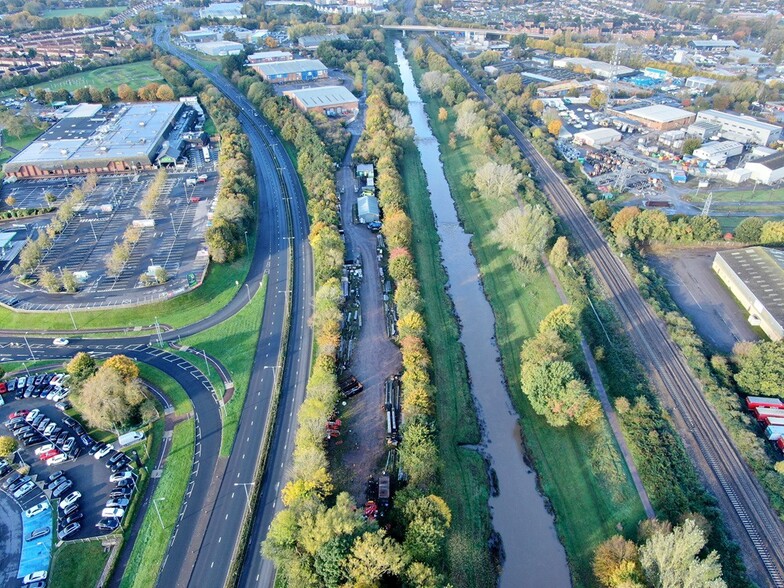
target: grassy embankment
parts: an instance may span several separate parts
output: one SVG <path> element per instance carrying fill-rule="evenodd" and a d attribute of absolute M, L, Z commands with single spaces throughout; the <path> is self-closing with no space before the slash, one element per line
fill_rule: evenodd
<path fill-rule="evenodd" d="M 97 583 L 108 560 L 110 551 L 103 548 L 100 540 L 81 543 L 67 543 L 55 551 L 49 577 L 49 587 L 54 588 L 70 588 L 82 586 L 95 586 Z"/>
<path fill-rule="evenodd" d="M 449 119 L 443 123 L 438 121 L 439 100 L 431 98 L 425 102 L 434 132 L 441 146 L 445 172 L 462 221 L 467 231 L 474 236 L 472 246 L 483 276 L 485 292 L 493 308 L 496 320 L 496 335 L 513 403 L 520 415 L 526 446 L 539 475 L 541 484 L 556 513 L 556 526 L 567 551 L 576 585 L 595 585 L 590 563 L 596 545 L 617 531 L 618 524 L 630 532 L 644 515 L 641 504 L 620 458 L 614 441 L 608 437 L 606 423 L 596 430 L 585 430 L 577 427 L 553 428 L 534 412 L 521 390 L 519 368 L 519 353 L 524 340 L 536 332 L 539 321 L 560 302 L 546 273 L 542 271 L 524 278 L 517 273 L 507 252 L 501 251 L 489 237 L 500 216 L 509 208 L 509 204 L 482 198 L 473 200 L 461 180 L 464 174 L 470 173 L 483 163 L 483 157 L 469 141 L 458 138 L 456 150 L 449 149 L 448 144 L 456 114 L 448 107 Z M 412 62 L 417 78 L 423 73 Z M 597 471 L 614 471 L 614 475 L 598 474 Z"/>
<path fill-rule="evenodd" d="M 203 284 L 194 290 L 172 299 L 161 302 L 136 307 L 89 311 L 73 311 L 73 317 L 80 330 L 116 327 L 132 329 L 136 327 L 146 327 L 154 323 L 156 316 L 160 323 L 178 327 L 190 324 L 207 317 L 224 307 L 234 296 L 239 289 L 236 282 L 242 284 L 248 271 L 250 258 L 246 256 L 230 264 L 211 264 Z M 0 322 L 4 329 L 14 329 L 22 331 L 41 330 L 73 331 L 73 325 L 67 312 L 38 313 L 15 312 L 2 306 L 0 310 Z"/>
<path fill-rule="evenodd" d="M 225 407 L 221 448 L 221 456 L 228 456 L 234 440 L 248 387 L 262 321 L 267 289 L 267 280 L 266 275 L 261 286 L 248 305 L 231 318 L 207 330 L 182 340 L 182 344 L 202 350 L 219 360 L 228 369 L 235 386 L 235 393 Z M 182 352 L 179 354 L 191 361 L 197 361 L 193 354 Z M 211 379 L 214 386 L 216 382 L 214 375 Z"/>
<path fill-rule="evenodd" d="M 54 18 L 76 16 L 81 16 L 102 18 L 106 16 L 112 16 L 120 13 L 126 9 L 128 5 L 118 5 L 116 6 L 92 7 L 66 8 L 62 9 L 51 9 L 44 12 L 42 16 L 45 18 Z"/>

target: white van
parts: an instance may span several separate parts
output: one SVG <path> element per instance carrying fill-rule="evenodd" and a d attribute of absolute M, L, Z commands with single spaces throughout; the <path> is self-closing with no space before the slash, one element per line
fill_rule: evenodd
<path fill-rule="evenodd" d="M 126 447 L 134 444 L 144 439 L 144 433 L 139 431 L 134 431 L 118 436 L 118 442 L 120 447 Z"/>

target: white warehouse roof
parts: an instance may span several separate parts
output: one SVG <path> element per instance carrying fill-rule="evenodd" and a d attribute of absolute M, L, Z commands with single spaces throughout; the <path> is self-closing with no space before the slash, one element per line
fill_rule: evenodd
<path fill-rule="evenodd" d="M 266 75 L 283 75 L 295 73 L 300 73 L 308 71 L 326 71 L 327 68 L 320 60 L 306 59 L 262 63 L 254 64 L 254 68 L 262 72 Z"/>
<path fill-rule="evenodd" d="M 675 121 L 686 118 L 694 114 L 682 109 L 658 104 L 625 111 L 625 114 L 649 120 L 660 123 L 666 123 Z"/>
<path fill-rule="evenodd" d="M 700 118 L 712 118 L 723 122 L 741 124 L 750 128 L 754 128 L 766 131 L 773 132 L 780 130 L 780 126 L 757 120 L 757 119 L 747 115 L 735 114 L 709 109 L 710 110 L 701 111 L 698 116 Z"/>
<path fill-rule="evenodd" d="M 616 141 L 622 139 L 622 134 L 614 129 L 610 128 L 598 128 L 596 129 L 583 131 L 579 132 L 574 135 L 574 140 L 580 142 L 585 142 L 602 143 Z"/>
<path fill-rule="evenodd" d="M 285 92 L 286 95 L 296 97 L 305 107 L 310 108 L 323 106 L 325 107 L 352 102 L 358 104 L 358 99 L 346 88 L 342 86 L 325 86 L 321 87 L 307 88 Z"/>

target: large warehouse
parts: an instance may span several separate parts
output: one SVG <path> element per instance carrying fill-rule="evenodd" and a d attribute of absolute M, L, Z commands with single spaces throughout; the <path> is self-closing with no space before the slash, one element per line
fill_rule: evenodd
<path fill-rule="evenodd" d="M 752 143 L 760 145 L 768 145 L 782 138 L 782 127 L 757 120 L 751 116 L 734 114 L 710 109 L 700 112 L 697 116 L 697 121 L 717 124 L 721 126 L 721 137 L 743 143 Z"/>
<path fill-rule="evenodd" d="M 179 101 L 126 104 L 106 109 L 99 104 L 80 104 L 4 165 L 3 170 L 7 175 L 22 178 L 32 178 L 93 173 L 121 172 L 154 168 L 158 156 L 164 147 L 168 150 L 195 119 L 191 108 Z"/>
<path fill-rule="evenodd" d="M 261 75 L 262 79 L 271 83 L 281 83 L 311 80 L 321 78 L 326 78 L 328 73 L 328 69 L 320 60 L 310 59 L 299 59 L 293 60 L 252 64 L 251 67 Z"/>
<path fill-rule="evenodd" d="M 635 108 L 623 111 L 622 115 L 642 124 L 652 129 L 662 131 L 680 128 L 691 124 L 695 119 L 695 114 L 682 109 L 660 104 L 656 104 L 639 108 Z"/>
<path fill-rule="evenodd" d="M 718 252 L 715 257 L 712 267 L 745 309 L 750 313 L 749 322 L 753 325 L 758 326 L 773 340 L 781 340 L 784 336 L 784 250 L 765 247 L 751 247 L 749 248 Z"/>
<path fill-rule="evenodd" d="M 573 140 L 576 144 L 584 144 L 588 146 L 597 148 L 606 145 L 622 140 L 622 134 L 615 129 L 607 128 L 597 128 L 597 129 L 582 131 L 575 134 Z"/>
<path fill-rule="evenodd" d="M 761 158 L 745 163 L 745 169 L 751 172 L 751 180 L 767 185 L 771 185 L 784 180 L 784 152 L 776 152 Z"/>
<path fill-rule="evenodd" d="M 337 116 L 345 114 L 356 114 L 359 109 L 359 100 L 346 88 L 342 86 L 325 86 L 286 91 L 283 94 L 292 99 L 293 103 L 301 110 L 308 112 L 317 112 L 332 116 Z"/>

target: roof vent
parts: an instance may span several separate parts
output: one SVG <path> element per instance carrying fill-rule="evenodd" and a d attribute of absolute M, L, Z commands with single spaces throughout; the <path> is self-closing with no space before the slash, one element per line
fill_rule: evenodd
<path fill-rule="evenodd" d="M 64 149 L 60 149 L 60 154 L 65 155 L 69 154 L 68 153 L 68 149 L 62 148 Z"/>
<path fill-rule="evenodd" d="M 142 127 L 143 127 L 147 124 L 143 121 L 141 121 L 140 123 L 139 121 L 139 126 Z"/>

